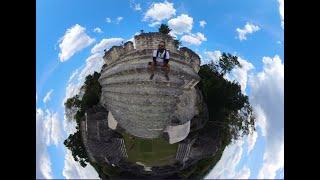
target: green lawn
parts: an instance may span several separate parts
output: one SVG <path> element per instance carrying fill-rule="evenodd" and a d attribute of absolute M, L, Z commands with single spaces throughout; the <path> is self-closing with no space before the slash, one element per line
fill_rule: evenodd
<path fill-rule="evenodd" d="M 128 161 L 136 163 L 136 162 L 140 162 L 146 165 L 147 166 L 155 166 L 155 165 L 159 166 L 164 165 L 171 164 L 175 162 L 175 157 L 178 146 L 178 144 L 170 144 L 163 138 L 149 139 L 145 139 L 132 136 L 126 133 L 122 133 L 125 143 L 128 156 Z"/>

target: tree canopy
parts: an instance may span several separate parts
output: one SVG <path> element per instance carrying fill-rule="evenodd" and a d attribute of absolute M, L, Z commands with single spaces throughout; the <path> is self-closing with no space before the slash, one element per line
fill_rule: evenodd
<path fill-rule="evenodd" d="M 204 99 L 207 105 L 209 113 L 209 122 L 214 123 L 220 130 L 224 138 L 223 143 L 227 145 L 232 141 L 250 133 L 255 130 L 255 117 L 254 119 L 252 108 L 249 102 L 248 96 L 242 94 L 240 85 L 235 82 L 231 82 L 223 78 L 224 74 L 229 72 L 236 66 L 240 66 L 240 64 L 237 57 L 230 54 L 223 53 L 220 59 L 219 63 L 214 64 L 214 63 L 202 65 L 198 73 L 201 78 L 201 80 L 198 85 L 204 95 Z"/>
<path fill-rule="evenodd" d="M 170 29 L 168 25 L 164 24 L 161 24 L 158 30 L 159 32 L 165 34 L 169 34 L 172 29 Z"/>
<path fill-rule="evenodd" d="M 229 53 L 223 53 L 221 57 L 219 59 L 219 64 L 218 62 L 220 69 L 221 67 L 221 72 L 220 72 L 222 76 L 227 73 L 228 73 L 236 66 L 237 66 L 241 67 L 240 62 L 239 64 L 238 57 L 236 56 L 234 56 Z"/>
<path fill-rule="evenodd" d="M 72 153 L 74 160 L 79 162 L 82 167 L 85 167 L 89 161 L 89 159 L 84 146 L 81 135 L 80 126 L 80 122 L 84 117 L 86 109 L 87 110 L 98 103 L 100 98 L 101 92 L 101 87 L 98 81 L 100 74 L 96 72 L 92 75 L 88 75 L 85 79 L 84 85 L 80 88 L 84 90 L 84 93 L 82 97 L 77 95 L 66 100 L 65 105 L 66 110 L 74 109 L 78 110 L 74 114 L 73 120 L 76 120 L 77 125 L 76 126 L 77 131 L 74 134 L 70 134 L 68 138 L 64 142 L 64 144 Z"/>

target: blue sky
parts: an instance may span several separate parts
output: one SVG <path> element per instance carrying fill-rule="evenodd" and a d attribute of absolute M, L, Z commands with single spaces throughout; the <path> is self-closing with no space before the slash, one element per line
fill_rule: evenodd
<path fill-rule="evenodd" d="M 158 24 L 166 23 L 173 29 L 172 34 L 182 41 L 183 46 L 187 46 L 197 52 L 202 57 L 202 63 L 216 61 L 223 51 L 238 55 L 243 67 L 236 69 L 226 76 L 227 79 L 239 82 L 253 105 L 257 118 L 257 133 L 231 145 L 225 151 L 223 157 L 214 170 L 209 174 L 207 178 L 283 178 L 283 67 L 284 59 L 283 0 L 246 0 L 238 1 L 230 0 L 176 1 L 124 0 L 120 1 L 112 0 L 108 1 L 96 0 L 87 1 L 83 0 L 71 0 L 67 1 L 59 0 L 36 0 L 36 68 L 37 120 L 37 178 L 91 178 L 96 177 L 96 173 L 90 167 L 82 169 L 74 162 L 63 145 L 63 140 L 74 131 L 73 125 L 64 121 L 64 114 L 63 101 L 76 93 L 85 76 L 95 71 L 99 71 L 102 64 L 102 50 L 130 39 L 142 29 L 146 32 L 157 31 Z"/>

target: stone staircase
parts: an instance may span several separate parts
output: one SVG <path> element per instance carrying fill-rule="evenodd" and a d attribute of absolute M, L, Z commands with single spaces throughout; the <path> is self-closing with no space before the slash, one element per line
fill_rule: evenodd
<path fill-rule="evenodd" d="M 198 75 L 193 70 L 191 66 L 180 60 L 175 59 L 170 62 L 171 68 L 169 75 L 170 79 L 168 82 L 165 78 L 163 73 L 160 68 L 157 68 L 153 80 L 149 80 L 150 74 L 147 63 L 150 62 L 150 55 L 146 56 L 144 55 L 150 52 L 144 50 L 143 53 L 139 52 L 135 55 L 131 54 L 132 59 L 127 56 L 106 66 L 102 69 L 99 81 L 102 87 L 101 104 L 110 111 L 121 127 L 133 135 L 144 138 L 156 138 L 162 135 L 162 132 L 167 125 L 170 124 L 180 96 L 182 95 L 184 90 L 192 88 L 200 79 Z"/>

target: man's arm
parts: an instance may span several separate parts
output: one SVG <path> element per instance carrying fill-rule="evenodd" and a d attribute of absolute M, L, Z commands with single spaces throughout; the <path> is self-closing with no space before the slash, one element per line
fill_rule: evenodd
<path fill-rule="evenodd" d="M 170 56 L 168 51 L 166 51 L 164 62 L 164 66 L 168 65 L 169 59 L 170 61 Z"/>
<path fill-rule="evenodd" d="M 155 65 L 156 63 L 157 50 L 154 50 L 153 53 L 153 61 Z"/>

